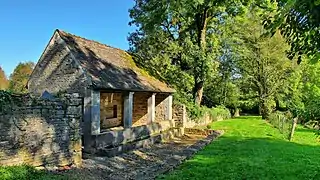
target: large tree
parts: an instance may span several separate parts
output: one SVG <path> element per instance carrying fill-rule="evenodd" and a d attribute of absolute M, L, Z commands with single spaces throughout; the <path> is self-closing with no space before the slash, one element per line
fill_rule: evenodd
<path fill-rule="evenodd" d="M 264 35 L 266 31 L 262 25 L 263 17 L 267 12 L 257 10 L 254 8 L 244 18 L 240 19 L 236 22 L 237 25 L 233 27 L 235 31 L 235 37 L 234 51 L 238 59 L 236 63 L 239 71 L 247 87 L 250 87 L 256 94 L 258 99 L 260 112 L 263 118 L 266 118 L 271 111 L 273 106 L 275 106 L 274 98 L 277 95 L 286 83 L 288 77 L 292 71 L 292 62 L 287 57 L 287 51 L 289 47 L 280 33 L 276 33 L 272 38 Z"/>
<path fill-rule="evenodd" d="M 243 12 L 243 5 L 240 0 L 232 0 L 234 1 L 225 0 L 220 1 L 212 0 L 136 0 L 135 6 L 130 10 L 131 24 L 137 26 L 137 31 L 131 34 L 129 38 L 131 47 L 130 49 L 140 60 L 139 64 L 143 66 L 157 76 L 170 82 L 172 78 L 171 75 L 176 78 L 173 83 L 184 91 L 189 91 L 188 86 L 192 86 L 192 92 L 195 103 L 200 104 L 202 99 L 204 86 L 208 78 L 212 75 L 216 68 L 216 62 L 219 56 L 220 49 L 219 40 L 221 33 L 220 25 L 223 24 L 226 18 L 237 14 Z"/>
<path fill-rule="evenodd" d="M 8 80 L 3 69 L 0 67 L 0 90 L 6 90 L 8 88 L 8 84 L 9 84 Z"/>
<path fill-rule="evenodd" d="M 32 72 L 34 67 L 34 63 L 32 62 L 27 62 L 25 63 L 19 63 L 14 70 L 14 71 L 10 76 L 9 90 L 15 93 L 26 93 L 27 91 L 26 87 L 28 79 Z"/>

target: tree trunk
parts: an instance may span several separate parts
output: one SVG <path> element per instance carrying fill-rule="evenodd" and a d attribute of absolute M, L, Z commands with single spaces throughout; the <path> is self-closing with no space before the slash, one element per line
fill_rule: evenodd
<path fill-rule="evenodd" d="M 195 82 L 194 91 L 194 100 L 196 104 L 200 105 L 202 100 L 203 92 L 203 90 L 204 82 L 202 81 L 198 82 Z"/>
<path fill-rule="evenodd" d="M 266 100 L 264 98 L 260 98 L 259 108 L 260 114 L 262 117 L 262 119 L 267 119 L 267 118 L 269 115 L 269 110 Z"/>
<path fill-rule="evenodd" d="M 234 117 L 239 117 L 240 116 L 240 112 L 239 108 L 236 107 L 234 113 Z"/>
<path fill-rule="evenodd" d="M 203 11 L 202 13 L 198 13 L 196 16 L 197 31 L 198 37 L 197 36 L 198 45 L 203 52 L 206 52 L 206 36 L 208 16 L 208 7 L 206 7 Z M 197 78 L 195 74 L 195 78 L 194 93 L 194 100 L 196 104 L 200 105 L 202 100 L 204 84 L 204 79 L 206 78 L 202 76 Z M 201 70 L 203 70 L 203 61 L 201 67 Z M 199 80 L 200 78 L 200 82 Z"/>

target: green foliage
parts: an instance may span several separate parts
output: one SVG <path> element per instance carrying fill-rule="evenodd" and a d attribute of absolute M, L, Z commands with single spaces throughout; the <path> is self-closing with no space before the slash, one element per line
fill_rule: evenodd
<path fill-rule="evenodd" d="M 282 35 L 284 35 L 290 43 L 291 45 L 290 57 L 292 58 L 296 55 L 300 56 L 300 62 L 302 59 L 303 54 L 307 55 L 315 62 L 319 60 L 320 55 L 319 51 L 320 47 L 319 41 L 320 33 L 320 15 L 319 13 L 320 9 L 320 5 L 319 0 L 277 0 L 279 4 L 276 16 L 268 19 L 265 23 L 273 34 L 277 29 L 280 29 Z"/>
<path fill-rule="evenodd" d="M 284 101 L 290 110 L 295 116 L 299 116 L 300 120 L 304 123 L 308 121 L 320 120 L 320 113 L 319 109 L 320 101 L 320 82 L 318 76 L 320 72 L 320 63 L 313 63 L 315 64 L 310 63 L 308 58 L 304 58 L 303 62 L 296 69 L 294 75 L 290 79 L 290 89 L 286 93 L 285 99 Z"/>
<path fill-rule="evenodd" d="M 47 180 L 54 179 L 58 180 L 58 179 L 62 180 L 63 179 L 68 179 L 66 178 L 61 177 L 63 176 L 53 175 L 49 174 L 44 171 L 37 170 L 33 167 L 28 165 L 22 165 L 18 166 L 0 166 L 0 179 L 3 180 Z"/>
<path fill-rule="evenodd" d="M 15 107 L 20 107 L 25 105 L 29 98 L 30 101 L 31 97 L 30 98 L 29 94 L 15 94 L 9 91 L 0 90 L 0 113 L 7 113 L 5 112 L 10 111 Z M 31 102 L 36 103 L 37 99 L 33 98 L 32 99 L 33 101 Z"/>
<path fill-rule="evenodd" d="M 0 112 L 3 112 L 10 108 L 11 108 L 11 107 L 13 103 L 13 98 L 11 93 L 3 90 L 0 90 Z"/>
<path fill-rule="evenodd" d="M 229 119 L 231 118 L 231 114 L 229 110 L 229 109 L 225 108 L 227 107 L 222 106 L 218 106 L 214 108 L 208 108 L 208 110 L 207 111 L 213 121 L 222 120 Z"/>
<path fill-rule="evenodd" d="M 268 121 L 276 128 L 280 131 L 280 133 L 284 135 L 286 137 L 284 138 L 289 138 L 290 133 L 292 128 L 293 117 L 291 113 L 289 112 L 281 112 L 277 111 L 272 113 L 268 116 Z"/>
<path fill-rule="evenodd" d="M 19 63 L 10 77 L 9 90 L 15 93 L 26 93 L 27 91 L 27 89 L 26 88 L 29 77 L 33 71 L 34 63 L 30 62 L 26 62 L 28 63 Z"/>
<path fill-rule="evenodd" d="M 192 120 L 197 121 L 204 117 L 206 113 L 208 115 L 209 115 L 212 120 L 214 121 L 227 119 L 231 118 L 231 115 L 230 110 L 223 106 L 218 106 L 213 108 L 209 108 L 205 106 L 203 106 L 199 107 L 199 106 L 193 103 L 187 103 L 186 106 L 188 114 L 188 115 Z"/>
<path fill-rule="evenodd" d="M 1 67 L 0 68 L 0 90 L 6 90 L 8 88 L 9 82 L 5 74 L 5 73 Z"/>
<path fill-rule="evenodd" d="M 158 77 L 173 85 L 177 90 L 193 96 L 193 101 L 200 105 L 202 98 L 203 89 L 207 81 L 215 74 L 217 67 L 217 60 L 221 53 L 220 39 L 222 32 L 220 28 L 226 18 L 240 14 L 244 11 L 244 6 L 240 0 L 234 1 L 215 1 L 211 0 L 201 1 L 194 1 L 184 0 L 180 1 L 170 0 L 153 0 L 149 1 L 141 0 L 136 0 L 135 6 L 129 11 L 132 19 L 129 25 L 134 25 L 138 28 L 136 32 L 131 33 L 129 38 L 130 46 L 130 51 L 138 57 L 136 59 L 137 63 Z"/>
<path fill-rule="evenodd" d="M 300 68 L 298 65 L 300 60 L 294 57 L 292 52 L 303 58 L 302 54 L 310 50 L 310 45 L 319 43 L 314 42 L 320 31 L 308 28 L 300 29 L 296 27 L 305 27 L 307 22 L 314 25 L 316 13 L 306 11 L 306 9 L 317 9 L 319 4 L 309 5 L 315 2 L 310 0 L 301 2 L 283 0 L 275 1 L 271 0 L 233 1 L 219 1 L 207 0 L 203 1 L 145 0 L 136 0 L 134 7 L 130 10 L 131 24 L 137 27 L 136 31 L 129 35 L 130 51 L 136 56 L 135 61 L 142 67 L 148 70 L 151 74 L 173 86 L 177 91 L 174 97 L 176 102 L 186 104 L 192 118 L 196 119 L 202 116 L 205 112 L 199 101 L 204 93 L 202 104 L 208 107 L 214 107 L 222 105 L 234 111 L 240 109 L 246 113 L 259 113 L 266 117 L 275 110 L 290 110 L 294 117 L 299 116 L 303 121 L 320 120 L 319 101 L 320 84 L 317 79 L 318 70 L 315 65 L 307 65 L 303 63 Z M 271 28 L 274 36 L 267 36 Z M 271 23 L 275 26 L 264 26 Z M 293 15 L 297 15 L 298 19 L 294 19 Z M 306 58 L 309 63 L 311 58 Z M 304 20 L 302 14 L 306 15 Z M 313 47 L 319 49 L 317 45 Z"/>
<path fill-rule="evenodd" d="M 236 67 L 242 83 L 241 88 L 245 95 L 252 95 L 251 100 L 255 101 L 254 98 L 256 98 L 258 102 L 261 115 L 262 115 L 265 119 L 275 106 L 275 98 L 286 85 L 287 79 L 292 71 L 292 62 L 287 57 L 286 53 L 289 48 L 285 41 L 279 33 L 277 33 L 272 37 L 263 36 L 266 31 L 262 24 L 263 18 L 262 14 L 266 16 L 271 13 L 267 11 L 263 11 L 258 8 L 252 8 L 252 10 L 242 18 L 239 18 L 232 22 L 237 26 L 231 25 L 234 33 L 234 43 L 232 47 L 234 54 Z M 272 8 L 275 5 L 271 4 Z"/>

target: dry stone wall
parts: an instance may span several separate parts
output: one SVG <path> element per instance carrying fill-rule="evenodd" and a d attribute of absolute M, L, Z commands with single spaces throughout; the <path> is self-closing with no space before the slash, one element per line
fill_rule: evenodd
<path fill-rule="evenodd" d="M 36 166 L 63 166 L 73 164 L 77 166 L 81 165 L 81 151 L 82 147 L 81 143 L 80 122 L 82 119 L 82 109 L 83 99 L 77 94 L 68 94 L 58 99 L 49 100 L 29 98 L 23 102 L 24 106 L 14 106 L 4 112 L 0 112 L 0 165 L 16 165 L 24 163 Z"/>
<path fill-rule="evenodd" d="M 173 118 L 175 121 L 175 126 L 181 128 L 190 128 L 202 126 L 206 126 L 214 121 L 210 116 L 209 114 L 205 114 L 200 118 L 196 120 L 192 120 L 188 115 L 185 105 L 184 105 L 177 104 L 173 105 Z M 221 117 L 220 119 L 222 120 Z"/>
<path fill-rule="evenodd" d="M 166 98 L 170 95 L 166 94 L 157 94 L 155 97 L 155 102 L 156 100 L 155 105 L 156 105 L 155 110 L 155 121 L 159 122 L 160 121 L 167 120 L 166 117 L 166 112 L 167 108 L 166 106 L 167 100 Z"/>

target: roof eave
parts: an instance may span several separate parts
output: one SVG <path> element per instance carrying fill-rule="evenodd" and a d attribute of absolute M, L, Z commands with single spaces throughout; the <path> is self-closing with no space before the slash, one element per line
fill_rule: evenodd
<path fill-rule="evenodd" d="M 97 87 L 93 87 L 94 90 L 103 91 L 116 92 L 114 91 L 121 92 L 126 92 L 130 91 L 131 92 L 145 92 L 160 93 L 168 93 L 172 94 L 176 92 L 176 91 L 172 89 L 167 91 L 167 90 L 162 91 L 162 90 L 145 89 L 119 89 L 111 88 Z"/>

